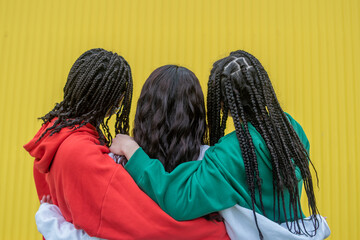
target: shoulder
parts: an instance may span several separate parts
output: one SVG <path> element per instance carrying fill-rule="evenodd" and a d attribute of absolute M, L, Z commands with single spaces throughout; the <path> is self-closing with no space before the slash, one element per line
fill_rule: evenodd
<path fill-rule="evenodd" d="M 218 143 L 216 144 L 215 143 L 215 147 L 217 145 L 219 146 L 220 145 L 224 145 L 231 144 L 235 141 L 236 143 L 237 139 L 236 132 L 234 131 L 226 135 L 219 139 Z"/>
<path fill-rule="evenodd" d="M 108 149 L 105 145 L 101 145 L 97 137 L 97 136 L 94 135 L 87 132 L 83 132 L 79 131 L 80 132 L 75 132 L 68 136 L 63 142 L 60 147 L 61 151 L 76 152 L 80 151 L 81 152 L 86 152 L 90 150 L 95 150 L 95 149 L 105 153 L 109 153 Z"/>
<path fill-rule="evenodd" d="M 108 156 L 109 150 L 105 145 L 101 145 L 98 140 L 96 136 L 93 135 L 86 132 L 74 132 L 65 139 L 60 146 L 55 156 L 54 160 L 54 164 L 58 165 L 58 164 L 69 167 L 73 169 L 78 168 L 91 168 L 100 164 L 103 164 L 105 160 L 109 160 L 113 163 L 115 162 Z"/>
<path fill-rule="evenodd" d="M 238 158 L 240 155 L 241 157 L 240 150 L 238 141 L 235 130 L 219 139 L 218 143 L 211 147 L 206 151 L 206 155 L 212 155 L 211 159 L 217 158 L 222 159 L 225 157 L 231 157 Z"/>
<path fill-rule="evenodd" d="M 217 143 L 208 150 L 209 151 L 217 151 L 223 149 L 227 149 L 232 150 L 230 149 L 234 146 L 238 146 L 238 141 L 237 136 L 235 131 L 232 132 L 226 135 L 219 139 L 218 143 Z"/>
<path fill-rule="evenodd" d="M 294 130 L 297 134 L 300 140 L 303 144 L 306 150 L 309 151 L 309 147 L 310 147 L 309 141 L 302 126 L 289 114 L 287 113 L 285 113 L 288 119 Z"/>
<path fill-rule="evenodd" d="M 230 149 L 234 147 L 235 148 L 240 149 L 238 139 L 235 131 L 234 131 L 230 133 L 221 138 L 218 143 L 214 145 L 215 147 L 220 148 L 230 148 Z M 251 136 L 253 142 L 256 146 L 260 144 L 261 145 L 265 144 L 265 143 L 261 135 L 251 123 L 248 123 L 249 132 Z"/>
<path fill-rule="evenodd" d="M 303 131 L 302 127 L 301 126 L 290 114 L 285 112 L 285 114 L 287 117 L 287 118 L 292 126 L 293 126 L 294 130 L 299 131 L 299 130 Z"/>
<path fill-rule="evenodd" d="M 290 114 L 286 113 L 285 113 L 290 123 L 298 135 L 300 135 L 305 134 L 305 133 L 302 127 Z"/>

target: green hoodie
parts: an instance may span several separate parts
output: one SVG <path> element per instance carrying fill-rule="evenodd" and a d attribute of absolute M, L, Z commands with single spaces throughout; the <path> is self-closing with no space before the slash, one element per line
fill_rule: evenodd
<path fill-rule="evenodd" d="M 250 192 L 247 186 L 245 170 L 244 164 L 236 133 L 233 132 L 221 138 L 218 143 L 207 150 L 202 161 L 193 161 L 180 164 L 177 168 L 170 173 L 166 172 L 161 162 L 155 159 L 151 159 L 140 147 L 134 154 L 125 166 L 127 170 L 141 189 L 157 202 L 164 211 L 177 220 L 187 220 L 196 218 L 204 215 L 231 207 L 237 204 L 248 209 L 252 209 L 252 205 Z M 248 123 L 249 130 L 254 144 L 258 162 L 259 173 L 262 180 L 262 197 L 265 213 L 261 211 L 260 203 L 257 191 L 256 195 L 255 212 L 266 216 L 273 221 L 279 218 L 277 208 L 274 215 L 274 197 L 272 173 L 272 168 L 270 160 L 270 154 L 264 140 L 260 134 L 252 124 Z M 309 142 L 302 128 L 291 116 L 287 114 L 289 121 L 298 135 L 306 150 L 309 151 Z M 302 184 L 301 175 L 299 169 L 296 169 L 296 174 L 299 180 L 299 190 L 301 194 Z M 289 206 L 289 193 L 284 191 L 285 206 Z M 285 222 L 284 210 L 280 210 L 280 221 Z M 286 209 L 287 213 L 292 210 Z"/>

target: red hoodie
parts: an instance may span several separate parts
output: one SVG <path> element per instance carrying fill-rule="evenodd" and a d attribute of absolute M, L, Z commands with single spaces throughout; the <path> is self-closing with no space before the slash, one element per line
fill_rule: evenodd
<path fill-rule="evenodd" d="M 109 151 L 107 147 L 99 144 L 98 134 L 93 126 L 88 124 L 76 130 L 65 128 L 52 136 L 46 134 L 40 141 L 36 142 L 46 128 L 52 126 L 53 122 L 44 124 L 35 136 L 24 148 L 35 158 L 34 165 L 34 177 L 39 199 L 45 194 L 50 194 L 54 203 L 59 207 L 66 220 L 73 223 L 76 227 L 85 230 L 89 235 L 107 239 L 228 239 L 224 224 L 208 221 L 202 218 L 190 221 L 177 222 L 160 209 L 160 207 L 141 191 L 131 177 L 121 165 L 115 163 L 108 155 Z"/>

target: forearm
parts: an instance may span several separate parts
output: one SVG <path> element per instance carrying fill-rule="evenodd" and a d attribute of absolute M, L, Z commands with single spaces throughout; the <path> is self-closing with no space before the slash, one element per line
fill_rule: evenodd
<path fill-rule="evenodd" d="M 150 159 L 142 149 L 138 149 L 125 166 L 128 171 L 140 188 L 152 198 L 164 211 L 177 220 L 187 220 L 192 219 L 214 212 L 228 208 L 236 204 L 238 196 L 235 191 L 222 175 L 218 171 L 217 167 L 210 162 L 206 162 L 206 164 L 202 165 L 203 161 L 196 161 L 184 163 L 178 166 L 175 170 L 170 173 L 165 172 L 164 168 L 160 161 L 154 159 Z M 221 194 L 216 190 L 221 189 Z"/>

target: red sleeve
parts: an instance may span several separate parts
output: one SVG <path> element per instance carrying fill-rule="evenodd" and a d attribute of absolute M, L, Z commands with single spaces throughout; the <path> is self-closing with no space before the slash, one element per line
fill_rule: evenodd
<path fill-rule="evenodd" d="M 107 154 L 109 150 L 104 146 L 96 145 L 96 140 L 82 134 L 72 134 L 59 148 L 50 170 L 48 179 L 50 184 L 55 186 L 55 191 L 52 191 L 55 204 L 57 204 L 67 220 L 73 222 L 75 226 L 85 230 L 89 235 L 109 239 L 228 239 L 225 228 L 223 223 L 214 223 L 201 218 L 193 221 L 177 222 L 160 209 L 158 205 L 139 189 L 130 176 L 121 165 L 116 164 Z"/>
<path fill-rule="evenodd" d="M 39 200 L 45 195 L 50 195 L 50 190 L 48 185 L 46 181 L 45 174 L 41 173 L 34 167 L 33 166 L 33 170 L 35 185 L 36 187 Z"/>
<path fill-rule="evenodd" d="M 46 175 L 42 173 L 39 172 L 34 165 L 33 170 L 35 185 L 36 187 L 39 200 L 40 201 L 44 195 L 50 195 L 50 191 L 49 186 L 46 181 Z M 46 240 L 44 239 L 46 238 L 42 237 L 43 240 Z"/>

